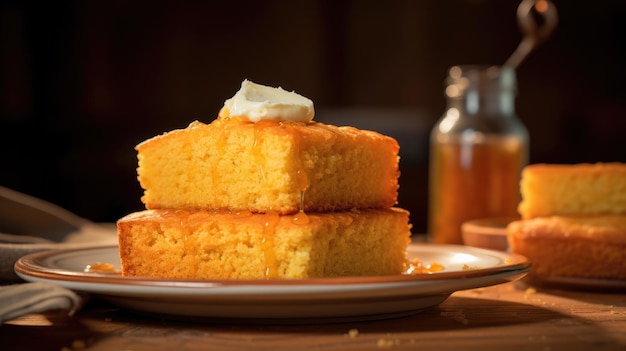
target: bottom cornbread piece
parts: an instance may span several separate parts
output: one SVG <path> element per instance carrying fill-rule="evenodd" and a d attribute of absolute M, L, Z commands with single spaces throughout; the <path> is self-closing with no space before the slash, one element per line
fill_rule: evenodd
<path fill-rule="evenodd" d="M 409 213 L 401 208 L 321 213 L 300 213 L 295 215 L 257 214 L 242 212 L 180 210 L 148 210 L 129 214 L 117 222 L 122 270 L 122 275 L 165 278 L 208 279 L 244 279 L 299 278 L 388 275 L 403 273 L 406 268 L 406 250 L 410 237 Z"/>
<path fill-rule="evenodd" d="M 592 216 L 568 217 L 562 216 L 542 217 L 512 222 L 507 228 L 510 251 L 526 256 L 532 263 L 530 275 L 537 278 L 558 277 L 611 279 L 626 280 L 626 216 L 614 215 L 612 216 Z"/>

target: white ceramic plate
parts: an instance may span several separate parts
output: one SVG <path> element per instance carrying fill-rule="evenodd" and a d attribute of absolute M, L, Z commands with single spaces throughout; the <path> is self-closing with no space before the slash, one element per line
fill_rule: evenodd
<path fill-rule="evenodd" d="M 442 272 L 427 274 L 361 277 L 279 280 L 182 280 L 124 277 L 119 274 L 84 272 L 86 265 L 102 262 L 112 264 L 119 270 L 119 258 L 117 246 L 85 249 L 50 251 L 31 254 L 20 259 L 15 265 L 16 274 L 28 281 L 43 281 L 52 282 L 73 290 L 97 295 L 121 307 L 140 312 L 175 318 L 230 320 L 241 322 L 296 322 L 345 321 L 378 319 L 409 315 L 439 304 L 455 291 L 493 285 L 520 279 L 528 272 L 530 264 L 525 257 L 509 253 L 455 245 L 411 244 L 408 248 L 408 255 L 425 263 L 437 262 L 445 267 Z"/>

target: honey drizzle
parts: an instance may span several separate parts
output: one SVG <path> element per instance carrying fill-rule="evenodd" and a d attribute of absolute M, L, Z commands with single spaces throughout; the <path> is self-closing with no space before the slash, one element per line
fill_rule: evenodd
<path fill-rule="evenodd" d="M 271 120 L 263 120 L 253 123 L 254 137 L 251 149 L 251 152 L 257 166 L 263 182 L 267 182 L 266 171 L 264 168 L 266 161 L 262 146 L 263 141 L 262 132 L 265 128 L 280 126 L 285 133 L 289 133 L 291 125 L 287 122 L 279 122 Z M 304 211 L 304 196 L 306 191 L 310 185 L 310 180 L 308 175 L 306 172 L 303 163 L 305 158 L 300 153 L 301 143 L 301 139 L 297 133 L 291 133 L 293 138 L 295 158 L 299 160 L 298 166 L 293 177 L 296 187 L 300 193 L 299 211 Z"/>
<path fill-rule="evenodd" d="M 182 210 L 177 212 L 180 219 L 179 227 L 180 233 L 180 264 L 185 265 L 188 272 L 193 272 L 198 273 L 198 263 L 194 263 L 194 260 L 187 260 L 187 256 L 192 256 L 196 253 L 198 248 L 193 239 L 194 238 L 193 233 L 197 224 L 202 222 L 204 214 L 200 212 L 191 212 Z M 193 263 L 193 267 L 189 267 L 192 263 Z"/>
<path fill-rule="evenodd" d="M 228 135 L 225 131 L 225 126 L 223 122 L 220 128 L 216 128 L 219 132 L 219 136 L 215 139 L 215 143 L 216 151 L 217 155 L 223 155 L 226 149 L 228 141 Z M 220 172 L 220 166 L 215 162 L 210 162 L 211 177 L 210 178 L 212 181 L 211 188 L 218 189 L 215 185 L 221 183 L 222 172 Z M 219 160 L 219 157 L 215 157 L 215 160 Z"/>
<path fill-rule="evenodd" d="M 265 262 L 265 275 L 266 279 L 278 278 L 278 264 L 275 252 L 275 243 L 276 229 L 281 215 L 273 210 L 265 214 L 266 219 L 263 223 L 263 228 L 261 241 L 261 245 Z M 294 134 L 294 145 L 296 157 L 299 161 L 298 168 L 295 173 L 294 178 L 295 184 L 300 193 L 299 212 L 292 216 L 293 224 L 305 225 L 311 221 L 304 211 L 304 199 L 305 193 L 310 185 L 310 180 L 303 166 L 303 158 L 300 154 L 300 145 L 301 141 L 297 134 Z M 280 122 L 267 120 L 263 120 L 253 124 L 254 138 L 251 149 L 252 155 L 256 163 L 263 182 L 267 182 L 264 166 L 266 161 L 262 148 L 263 139 L 262 134 L 263 129 L 278 125 L 286 129 L 287 125 Z"/>
<path fill-rule="evenodd" d="M 301 141 L 300 137 L 296 134 L 294 138 L 295 149 L 296 157 L 299 160 L 298 167 L 295 174 L 295 180 L 297 188 L 300 192 L 300 203 L 299 210 L 303 215 L 305 209 L 304 205 L 305 191 L 309 188 L 310 184 L 310 180 L 303 166 L 304 158 L 300 153 L 301 147 Z"/>
<path fill-rule="evenodd" d="M 264 215 L 266 219 L 263 223 L 263 227 L 261 243 L 265 261 L 265 275 L 266 279 L 278 278 L 278 274 L 277 270 L 278 266 L 275 254 L 275 244 L 276 228 L 281 216 L 276 212 L 269 212 Z"/>
<path fill-rule="evenodd" d="M 252 216 L 252 212 L 248 210 L 240 210 L 234 212 L 233 215 L 238 218 L 243 218 Z"/>
<path fill-rule="evenodd" d="M 300 225 L 305 225 L 310 223 L 310 220 L 308 216 L 304 211 L 300 210 L 297 214 L 293 215 L 292 218 L 293 223 Z"/>
<path fill-rule="evenodd" d="M 252 155 L 256 163 L 260 173 L 262 181 L 266 182 L 265 170 L 263 166 L 265 163 L 265 157 L 263 153 L 262 146 L 262 141 L 263 141 L 261 132 L 265 129 L 273 125 L 276 125 L 277 121 L 269 121 L 264 120 L 254 123 L 253 127 L 254 133 L 254 138 L 251 151 L 252 151 Z"/>

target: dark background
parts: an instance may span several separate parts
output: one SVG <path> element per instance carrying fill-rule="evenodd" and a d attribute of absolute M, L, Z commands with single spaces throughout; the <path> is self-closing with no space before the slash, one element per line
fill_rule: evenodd
<path fill-rule="evenodd" d="M 301 93 L 315 101 L 317 114 L 315 119 L 376 129 L 399 138 L 402 147 L 400 205 L 410 210 L 416 233 L 426 231 L 428 133 L 444 110 L 443 83 L 448 67 L 457 64 L 502 64 L 522 39 L 514 17 L 519 0 L 504 0 L 248 1 L 57 1 L 0 1 L 0 185 L 48 200 L 91 220 L 111 222 L 128 213 L 142 209 L 141 190 L 136 180 L 136 144 L 147 138 L 175 128 L 185 128 L 192 120 L 213 121 L 224 100 L 233 95 L 244 78 Z M 552 38 L 529 57 L 518 70 L 519 93 L 516 107 L 531 136 L 530 162 L 569 162 L 626 161 L 626 69 L 626 0 L 575 1 L 555 0 L 561 20 Z"/>

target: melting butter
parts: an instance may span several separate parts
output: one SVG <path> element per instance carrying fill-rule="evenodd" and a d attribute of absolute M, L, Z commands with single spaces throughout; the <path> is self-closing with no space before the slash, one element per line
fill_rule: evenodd
<path fill-rule="evenodd" d="M 281 87 L 275 88 L 254 83 L 246 79 L 242 82 L 240 90 L 231 98 L 225 101 L 224 106 L 219 114 L 219 118 L 237 118 L 246 119 L 252 122 L 257 122 L 263 120 L 306 122 L 312 121 L 314 116 L 314 104 L 311 100 L 294 92 L 285 91 Z"/>

